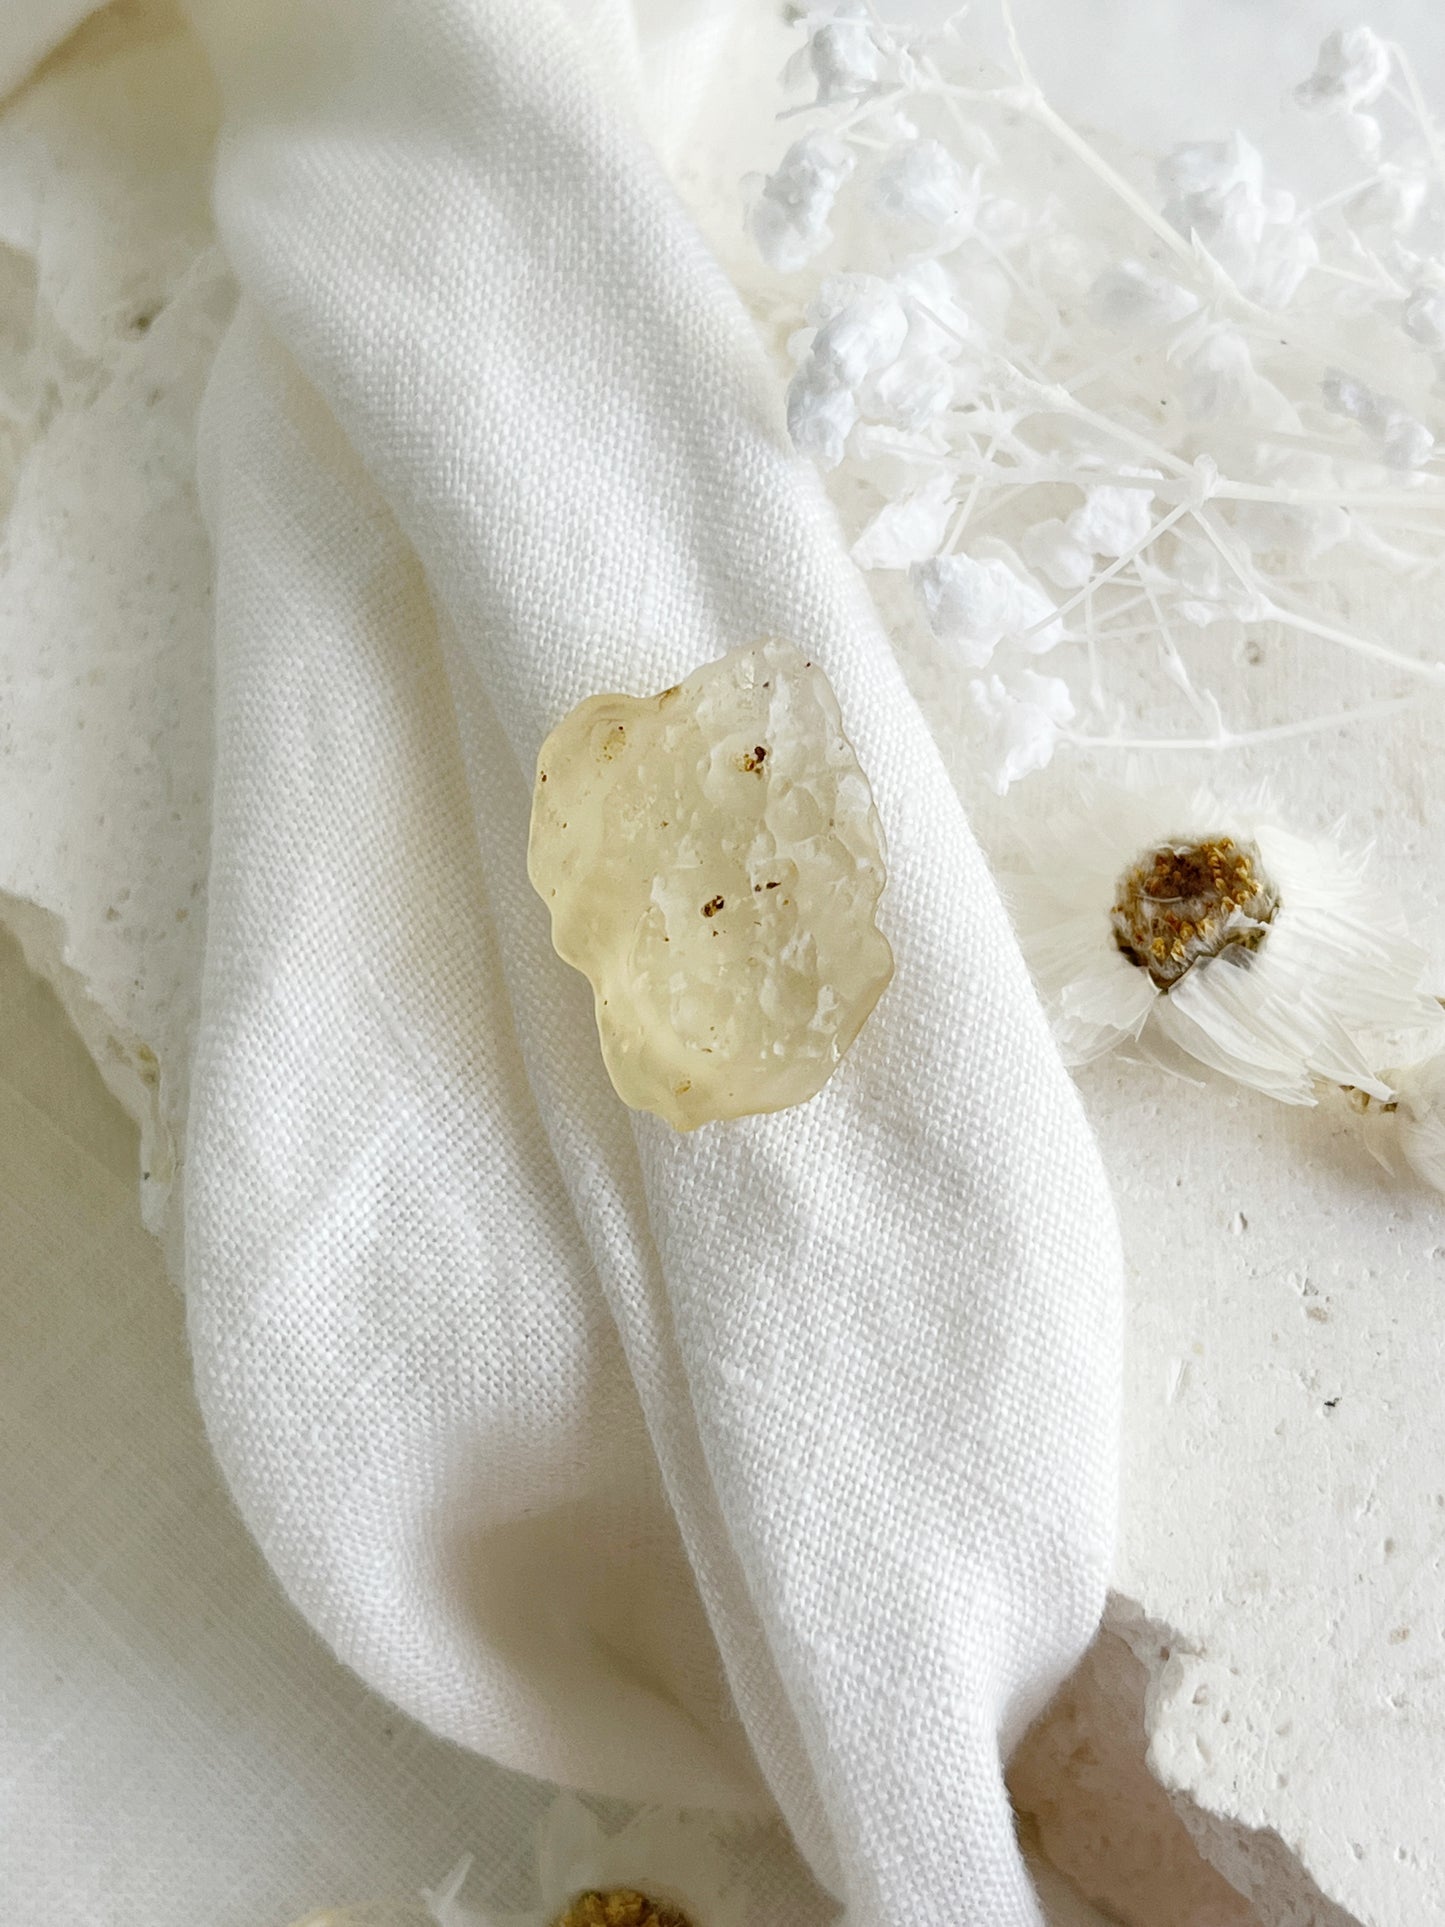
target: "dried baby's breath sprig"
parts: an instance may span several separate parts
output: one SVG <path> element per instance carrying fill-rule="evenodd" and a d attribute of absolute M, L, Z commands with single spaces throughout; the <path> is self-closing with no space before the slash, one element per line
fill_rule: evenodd
<path fill-rule="evenodd" d="M 789 73 L 808 95 L 789 111 L 804 127 L 752 200 L 751 230 L 777 282 L 777 332 L 793 369 L 787 406 L 794 440 L 828 473 L 860 566 L 895 580 L 888 607 L 899 646 L 953 666 L 967 684 L 987 762 L 1000 789 L 1048 761 L 1056 746 L 1224 748 L 1338 726 L 1400 706 L 1409 690 L 1445 691 L 1445 661 L 1398 647 L 1340 613 L 1347 574 L 1357 603 L 1391 580 L 1429 581 L 1440 570 L 1445 513 L 1445 152 L 1403 51 L 1362 27 L 1328 37 L 1294 107 L 1338 126 L 1341 187 L 1307 207 L 1272 179 L 1261 152 L 1242 135 L 1178 147 L 1151 171 L 1136 155 L 1117 158 L 1067 123 L 1043 96 L 1009 27 L 1015 71 L 990 73 L 970 41 L 966 15 L 921 34 L 884 25 L 856 0 L 799 10 L 804 44 Z M 1327 712 L 1242 724 L 1226 718 L 1230 662 L 1266 636 L 1337 654 L 1358 671 L 1350 701 Z"/>

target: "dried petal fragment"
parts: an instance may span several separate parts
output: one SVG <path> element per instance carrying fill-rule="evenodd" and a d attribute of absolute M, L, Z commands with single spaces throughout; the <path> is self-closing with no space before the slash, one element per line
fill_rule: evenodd
<path fill-rule="evenodd" d="M 655 1112 L 679 1129 L 804 1103 L 824 1085 L 892 975 L 892 954 L 874 918 L 885 875 L 881 832 L 868 783 L 844 734 L 836 698 L 823 671 L 787 642 L 770 641 L 739 648 L 656 697 L 601 695 L 580 703 L 547 739 L 538 761 L 528 872 L 551 912 L 554 947 L 593 984 L 603 1056 L 615 1087 L 627 1105 Z"/>

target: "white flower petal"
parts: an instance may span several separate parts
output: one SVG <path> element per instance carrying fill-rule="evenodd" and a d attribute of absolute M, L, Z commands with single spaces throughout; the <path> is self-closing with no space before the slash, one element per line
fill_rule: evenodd
<path fill-rule="evenodd" d="M 463 1903 L 461 1896 L 473 1863 L 472 1855 L 466 1855 L 457 1863 L 435 1889 L 422 1889 L 420 1898 L 437 1927 L 531 1927 L 524 1917 L 520 1923 L 512 1916 L 500 1916 Z"/>
<path fill-rule="evenodd" d="M 1411 1169 L 1427 1184 L 1445 1193 L 1445 1053 L 1432 1058 L 1402 1076 L 1396 1091 L 1397 1110 L 1391 1120 L 1402 1155 Z"/>
<path fill-rule="evenodd" d="M 545 1905 L 558 1908 L 591 1881 L 591 1869 L 598 1865 L 608 1838 L 599 1821 L 581 1801 L 570 1793 L 558 1793 L 543 1817 L 538 1836 L 538 1881 Z"/>

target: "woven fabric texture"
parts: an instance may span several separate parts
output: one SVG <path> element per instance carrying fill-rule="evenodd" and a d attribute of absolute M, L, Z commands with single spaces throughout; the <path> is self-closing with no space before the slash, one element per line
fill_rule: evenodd
<path fill-rule="evenodd" d="M 187 1167 L 186 1270 L 197 1387 L 215 1450 L 245 1518 L 289 1594 L 351 1667 L 438 1732 L 529 1774 L 618 1796 L 782 1812 L 812 1869 L 862 1927 L 1023 1927 L 1038 1911 L 1013 1841 L 1000 1760 L 1091 1635 L 1103 1595 L 1113 1520 L 1119 1258 L 1094 1150 L 955 797 L 810 472 L 788 448 L 777 391 L 737 297 L 684 215 L 635 125 L 637 72 L 618 74 L 615 36 L 542 0 L 220 0 L 194 8 L 227 102 L 216 180 L 217 225 L 243 294 L 203 411 L 199 467 L 216 568 L 216 776 L 211 905 Z M 803 1110 L 683 1137 L 620 1108 L 600 1068 L 586 987 L 555 958 L 523 865 L 531 771 L 543 735 L 575 700 L 602 688 L 648 691 L 761 634 L 788 634 L 825 664 L 877 796 L 891 855 L 883 913 L 897 977 L 838 1077 Z"/>

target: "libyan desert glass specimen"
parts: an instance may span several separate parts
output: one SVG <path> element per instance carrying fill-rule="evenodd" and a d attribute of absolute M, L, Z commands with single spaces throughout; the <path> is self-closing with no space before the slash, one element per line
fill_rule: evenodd
<path fill-rule="evenodd" d="M 655 1112 L 679 1130 L 803 1103 L 822 1089 L 892 975 L 892 953 L 874 918 L 886 875 L 881 831 L 869 784 L 843 731 L 837 700 L 823 670 L 786 642 L 741 647 L 658 696 L 601 695 L 582 702 L 549 736 L 539 757 L 529 845 L 530 878 L 551 911 L 554 947 L 592 983 L 603 1058 L 618 1094 L 630 1106 Z"/>

